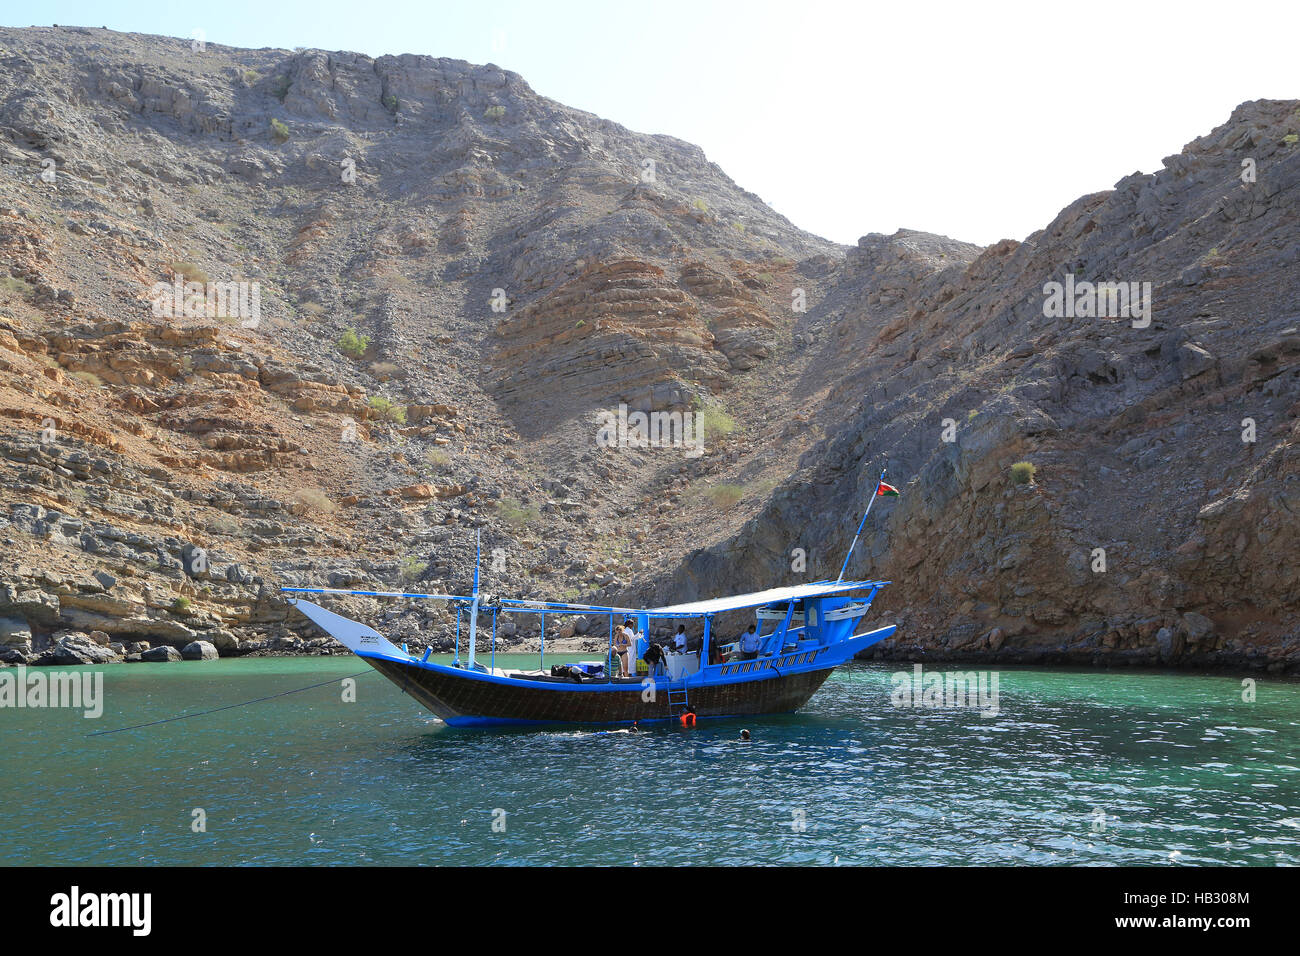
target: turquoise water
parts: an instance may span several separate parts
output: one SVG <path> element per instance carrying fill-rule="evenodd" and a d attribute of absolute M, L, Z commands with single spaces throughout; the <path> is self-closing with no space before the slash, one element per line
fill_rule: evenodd
<path fill-rule="evenodd" d="M 1002 669 L 997 717 L 964 708 L 912 709 L 890 706 L 892 666 L 855 664 L 837 671 L 802 713 L 772 718 L 706 722 L 692 732 L 661 725 L 637 735 L 586 730 L 470 731 L 448 729 L 355 658 L 245 660 L 105 667 L 105 713 L 95 720 L 70 710 L 0 709 L 0 797 L 4 810 L 2 864 L 1003 864 L 1286 865 L 1300 863 L 1300 683 L 1259 679 L 1257 701 L 1243 702 L 1240 676 Z M 201 717 L 96 738 L 86 734 L 281 692 L 320 681 L 327 686 Z M 356 702 L 344 703 L 337 679 L 356 673 Z M 196 807 L 204 811 L 207 832 L 193 832 Z M 742 725 L 754 731 L 749 744 L 737 740 Z"/>

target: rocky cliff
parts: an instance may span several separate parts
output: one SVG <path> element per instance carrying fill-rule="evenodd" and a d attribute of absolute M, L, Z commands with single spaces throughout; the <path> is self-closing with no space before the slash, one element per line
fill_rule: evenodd
<path fill-rule="evenodd" d="M 880 604 L 904 624 L 884 654 L 1031 660 L 1292 664 L 1298 659 L 1296 542 L 1297 256 L 1297 103 L 1250 102 L 1151 176 L 1135 175 L 1075 203 L 1027 241 L 984 248 L 924 233 L 869 236 L 849 250 L 800 231 L 683 141 L 640 134 L 541 97 L 510 71 L 429 57 L 228 48 L 96 29 L 59 27 L 0 31 L 0 571 L 0 658 L 11 663 L 132 655 L 151 645 L 211 644 L 223 654 L 330 648 L 278 599 L 280 584 L 463 589 L 480 529 L 492 592 L 632 602 L 833 576 L 881 465 L 904 496 L 878 506 L 853 571 L 893 579 Z M 1047 313 L 1045 283 L 1150 282 L 1150 321 Z M 602 411 L 695 415 L 705 447 L 603 447 Z M 452 620 L 442 608 L 356 602 L 350 608 L 413 644 L 449 642 Z M 584 633 L 586 620 L 551 621 L 557 637 Z"/>
<path fill-rule="evenodd" d="M 1300 650 L 1300 424 L 1300 231 L 1300 113 L 1295 102 L 1243 104 L 1224 125 L 1167 159 L 1160 173 L 1124 177 L 1112 191 L 1081 198 L 1030 238 L 978 250 L 911 235 L 867 236 L 850 254 L 812 322 L 827 328 L 815 383 L 843 403 L 844 422 L 800 459 L 799 468 L 734 538 L 692 556 L 668 589 L 701 590 L 769 577 L 790 579 L 790 547 L 806 540 L 818 575 L 833 574 L 854 528 L 842 519 L 868 496 L 883 465 L 904 495 L 876 511 L 857 572 L 894 579 L 882 602 L 901 620 L 900 637 L 876 654 L 1012 661 L 1246 663 L 1278 669 L 1293 665 Z M 1149 283 L 1149 315 L 1052 314 L 1050 285 L 1084 290 L 1088 283 Z M 823 367 L 839 368 L 828 384 Z"/>

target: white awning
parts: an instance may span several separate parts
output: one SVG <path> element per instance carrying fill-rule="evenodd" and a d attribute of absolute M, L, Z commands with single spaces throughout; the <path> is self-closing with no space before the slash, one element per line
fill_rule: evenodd
<path fill-rule="evenodd" d="M 824 582 L 777 588 L 756 592 L 649 609 L 647 613 L 657 616 L 698 616 L 767 605 L 773 603 L 822 596 L 870 587 L 882 586 L 889 582 L 881 581 L 860 582 Z"/>

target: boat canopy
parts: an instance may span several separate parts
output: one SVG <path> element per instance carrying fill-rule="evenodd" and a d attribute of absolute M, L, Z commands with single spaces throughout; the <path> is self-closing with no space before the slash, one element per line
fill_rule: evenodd
<path fill-rule="evenodd" d="M 828 595 L 869 588 L 876 589 L 887 585 L 889 581 L 874 581 L 822 582 L 775 588 L 766 590 L 655 608 L 618 607 L 525 599 L 486 599 L 480 606 L 482 611 L 498 610 L 502 612 L 545 614 L 550 613 L 585 613 L 634 616 L 643 615 L 653 618 L 705 617 L 723 612 Z M 280 591 L 289 593 L 443 600 L 468 608 L 475 600 L 472 596 L 435 594 L 414 592 L 389 592 L 300 587 L 282 587 Z"/>
<path fill-rule="evenodd" d="M 857 582 L 822 582 L 775 588 L 761 591 L 656 608 L 647 610 L 652 617 L 696 617 L 729 611 L 763 606 L 776 603 L 824 596 L 858 589 L 883 587 L 888 581 L 861 581 Z"/>

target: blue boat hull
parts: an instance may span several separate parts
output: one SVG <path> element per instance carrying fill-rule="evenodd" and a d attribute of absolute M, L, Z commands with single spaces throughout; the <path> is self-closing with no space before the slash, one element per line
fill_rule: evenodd
<path fill-rule="evenodd" d="M 359 655 L 432 713 L 455 727 L 561 724 L 621 724 L 675 720 L 683 710 L 682 691 L 698 719 L 750 716 L 793 712 L 804 706 L 835 668 L 866 647 L 893 634 L 892 625 L 854 640 L 762 660 L 715 665 L 670 686 L 666 678 L 577 682 L 558 679 L 505 676 L 384 655 Z"/>
<path fill-rule="evenodd" d="M 666 681 L 652 694 L 638 682 L 611 682 L 582 686 L 570 683 L 555 685 L 525 680 L 478 680 L 471 672 L 445 673 L 452 668 L 434 668 L 373 658 L 369 663 L 430 711 L 453 726 L 535 725 L 542 724 L 625 724 L 676 719 L 684 707 L 671 704 Z M 802 707 L 820 687 L 834 668 L 824 668 L 762 680 L 697 686 L 687 690 L 689 704 L 699 719 L 790 712 Z"/>

